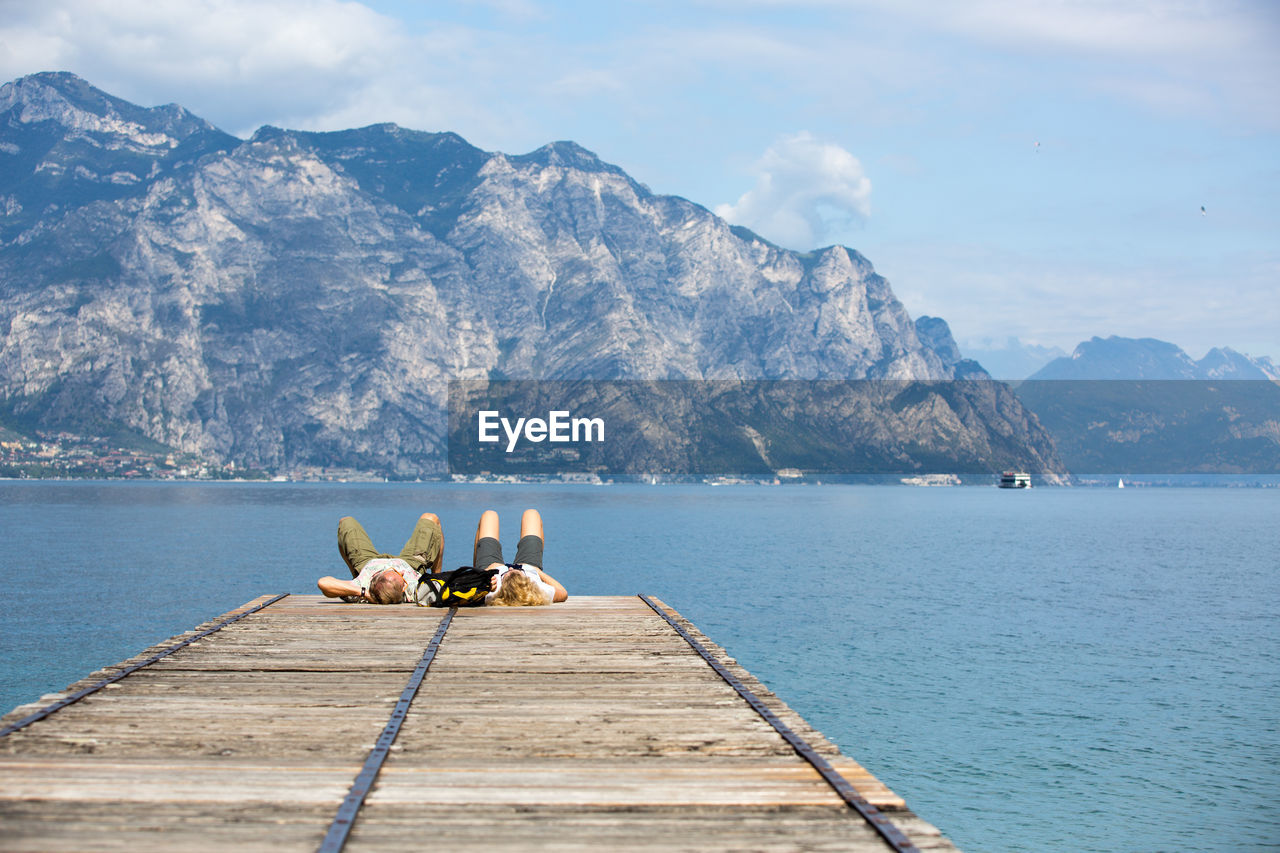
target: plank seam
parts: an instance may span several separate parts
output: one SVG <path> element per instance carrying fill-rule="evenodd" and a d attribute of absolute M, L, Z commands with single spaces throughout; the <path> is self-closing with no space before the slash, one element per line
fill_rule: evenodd
<path fill-rule="evenodd" d="M 142 661 L 134 664 L 98 682 L 61 699 L 23 718 L 0 729 L 0 737 L 4 737 L 46 717 L 66 706 L 70 705 L 101 689 L 206 637 L 225 627 L 265 608 L 286 597 L 290 593 L 281 593 L 254 607 L 168 647 Z"/>
<path fill-rule="evenodd" d="M 439 624 L 434 635 L 410 677 L 386 725 L 334 817 L 324 840 L 318 849 L 318 853 L 338 853 L 345 845 L 355 820 L 383 765 L 406 717 L 409 708 L 432 662 L 457 609 L 455 606 L 449 610 Z"/>
<path fill-rule="evenodd" d="M 658 606 L 649 596 L 641 594 L 637 596 L 668 623 L 713 669 L 727 683 L 803 758 L 818 772 L 847 805 L 855 809 L 872 828 L 897 852 L 919 851 L 915 844 L 876 807 L 860 795 L 844 777 L 803 738 L 792 730 L 702 644 Z"/>

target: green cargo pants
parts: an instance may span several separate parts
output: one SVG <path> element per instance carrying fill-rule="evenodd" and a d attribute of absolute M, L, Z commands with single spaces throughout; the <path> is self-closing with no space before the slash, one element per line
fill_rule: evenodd
<path fill-rule="evenodd" d="M 443 545 L 443 535 L 441 527 L 433 517 L 425 515 L 420 517 L 412 533 L 399 554 L 380 552 L 375 548 L 368 534 L 356 519 L 350 516 L 341 518 L 338 525 L 338 548 L 353 577 L 357 576 L 369 559 L 397 557 L 403 559 L 420 572 L 431 572 L 433 566 L 441 554 Z"/>

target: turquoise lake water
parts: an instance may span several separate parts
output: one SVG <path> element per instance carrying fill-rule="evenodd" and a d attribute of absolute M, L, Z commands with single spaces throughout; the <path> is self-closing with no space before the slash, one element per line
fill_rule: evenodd
<path fill-rule="evenodd" d="M 0 482 L 0 529 L 8 556 L 0 570 L 8 596 L 0 642 L 0 705 L 12 708 L 267 592 L 315 593 L 314 579 L 343 569 L 335 544 L 336 521 L 344 513 L 359 517 L 380 547 L 398 551 L 420 511 L 434 510 L 445 522 L 447 566 L 465 564 L 479 511 L 499 509 L 511 541 L 523 507 L 538 506 L 547 525 L 547 568 L 574 594 L 653 594 L 672 604 L 961 847 L 971 851 L 1155 851 L 1280 850 L 1280 489 L 1207 488 L 1077 489 L 914 488 L 885 486 L 498 486 L 419 484 L 202 484 Z"/>

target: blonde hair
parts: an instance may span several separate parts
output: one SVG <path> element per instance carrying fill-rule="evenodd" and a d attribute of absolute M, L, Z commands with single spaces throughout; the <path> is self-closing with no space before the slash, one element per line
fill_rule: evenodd
<path fill-rule="evenodd" d="M 378 573 L 371 579 L 368 589 L 369 598 L 376 604 L 393 604 L 404 603 L 407 587 L 396 581 L 404 579 L 398 572 L 387 570 Z"/>
<path fill-rule="evenodd" d="M 539 585 L 528 575 L 522 571 L 511 570 L 502 576 L 500 587 L 491 603 L 495 605 L 506 606 L 535 606 L 547 604 L 545 594 Z"/>

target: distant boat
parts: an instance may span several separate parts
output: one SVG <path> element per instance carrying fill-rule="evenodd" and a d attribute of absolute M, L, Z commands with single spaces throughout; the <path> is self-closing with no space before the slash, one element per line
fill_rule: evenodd
<path fill-rule="evenodd" d="M 1029 473 L 1023 472 L 1006 471 L 1002 473 L 998 486 L 1001 488 L 1016 489 L 1031 488 L 1031 481 Z"/>
<path fill-rule="evenodd" d="M 1124 483 L 1122 478 L 1118 482 L 1118 488 L 1123 489 L 1124 487 Z"/>

